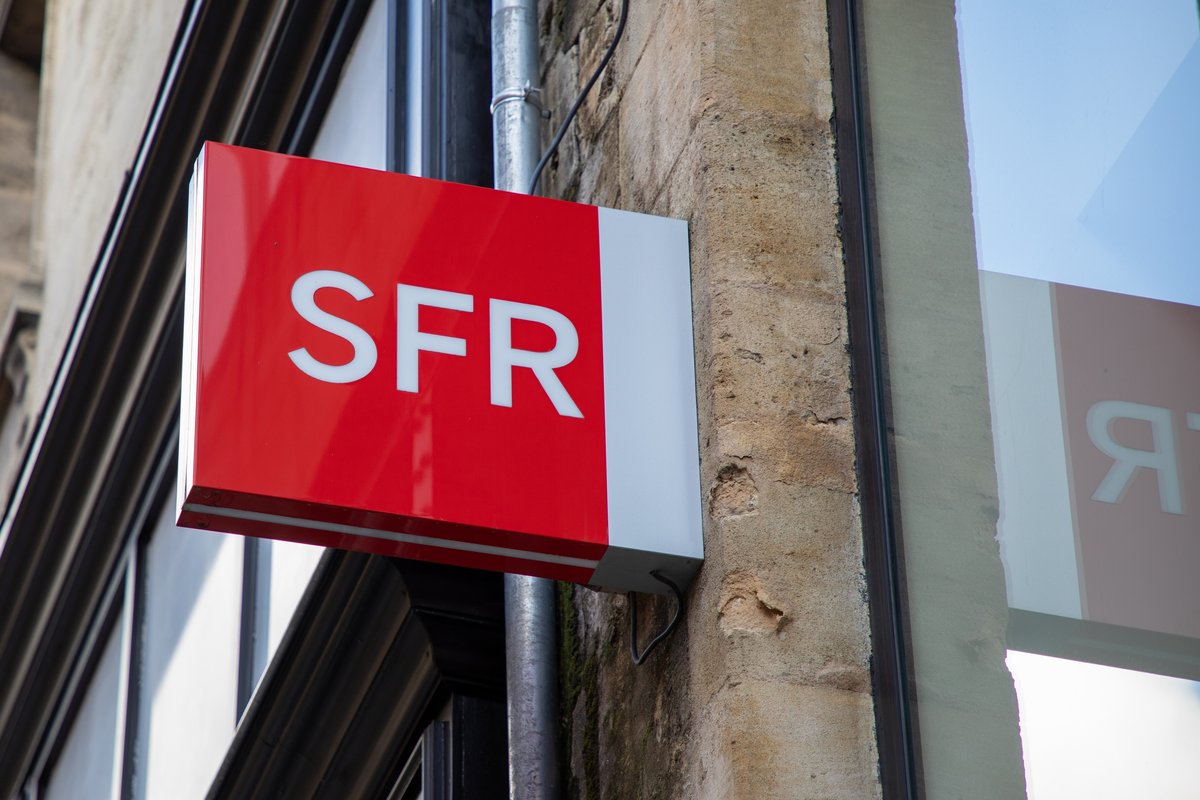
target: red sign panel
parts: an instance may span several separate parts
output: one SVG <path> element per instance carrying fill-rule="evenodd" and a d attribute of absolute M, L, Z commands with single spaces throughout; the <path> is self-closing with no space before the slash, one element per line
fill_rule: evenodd
<path fill-rule="evenodd" d="M 675 221 L 208 143 L 197 165 L 191 204 L 179 522 L 184 525 L 627 588 L 661 590 L 647 574 L 657 568 L 685 582 L 702 559 L 686 226 Z"/>

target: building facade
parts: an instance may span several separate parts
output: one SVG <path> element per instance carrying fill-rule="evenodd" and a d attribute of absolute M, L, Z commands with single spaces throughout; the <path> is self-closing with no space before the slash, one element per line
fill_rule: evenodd
<path fill-rule="evenodd" d="M 1200 23 L 1193 1 L 993 5 L 977 0 L 631 1 L 621 42 L 541 179 L 542 195 L 689 221 L 705 562 L 686 594 L 680 627 L 640 666 L 629 657 L 631 616 L 639 615 L 643 642 L 675 612 L 669 597 L 631 597 L 557 585 L 558 772 L 564 798 L 956 798 L 1193 797 L 1200 732 L 1200 594 L 1190 576 L 1200 561 L 1191 501 L 1200 480 L 1191 341 L 1200 331 L 1200 283 L 1191 267 Z M 349 797 L 499 798 L 509 795 L 502 576 L 498 574 L 176 527 L 175 514 L 188 178 L 204 140 L 487 186 L 492 176 L 490 3 L 476 0 L 13 0 L 0 6 L 0 315 L 4 345 L 0 440 L 0 795 L 25 798 Z M 619 0 L 542 0 L 537 7 L 546 143 L 622 24 Z"/>

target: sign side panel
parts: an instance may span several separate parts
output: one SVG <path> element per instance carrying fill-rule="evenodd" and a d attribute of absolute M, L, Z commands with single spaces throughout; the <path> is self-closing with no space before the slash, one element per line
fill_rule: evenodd
<path fill-rule="evenodd" d="M 206 145 L 197 159 L 189 187 L 188 225 L 185 262 L 184 317 L 178 467 L 176 517 L 180 515 L 193 484 L 195 448 L 196 396 L 198 381 L 196 372 L 198 367 L 196 329 L 198 324 L 199 302 L 199 275 L 203 258 L 203 237 L 206 167 Z"/>
<path fill-rule="evenodd" d="M 644 590 L 664 591 L 646 573 L 661 568 L 682 584 L 689 580 L 703 557 L 698 438 L 687 222 L 601 208 L 599 212 L 609 536 L 610 554 L 602 559 L 592 583 L 615 588 L 639 588 L 649 580 Z M 640 587 L 626 585 L 636 579 Z"/>

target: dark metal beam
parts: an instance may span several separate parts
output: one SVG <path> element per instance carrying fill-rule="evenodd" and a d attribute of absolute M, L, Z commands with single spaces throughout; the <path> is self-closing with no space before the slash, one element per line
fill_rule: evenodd
<path fill-rule="evenodd" d="M 401 760 L 452 691 L 466 692 L 502 709 L 503 675 L 502 585 L 499 575 L 333 550 L 327 551 L 248 710 L 208 795 L 212 798 L 308 797 L 312 798 L 383 797 L 396 778 Z M 503 714 L 495 714 L 495 730 L 486 732 L 491 748 L 503 748 Z M 504 797 L 504 765 L 501 760 L 495 780 L 498 794 L 477 796 Z"/>

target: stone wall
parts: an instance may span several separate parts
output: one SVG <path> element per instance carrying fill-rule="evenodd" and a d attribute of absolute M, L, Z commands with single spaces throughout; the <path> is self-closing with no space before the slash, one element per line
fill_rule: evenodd
<path fill-rule="evenodd" d="M 34 149 L 37 108 L 38 77 L 36 70 L 0 51 L 0 278 L 6 281 L 11 278 L 21 279 L 29 268 L 30 221 L 32 202 Z"/>
<path fill-rule="evenodd" d="M 40 277 L 33 267 L 31 256 L 31 226 L 33 199 L 36 128 L 38 113 L 39 76 L 36 68 L 0 51 L 0 506 L 7 499 L 28 435 L 28 418 L 23 402 L 28 371 L 32 367 L 35 338 L 34 326 L 40 302 Z"/>
<path fill-rule="evenodd" d="M 38 333 L 38 362 L 32 378 L 27 407 L 35 410 L 43 404 L 126 177 L 131 169 L 154 102 L 184 6 L 183 0 L 146 3 L 141 0 L 49 0 L 47 6 L 38 144 L 38 173 L 33 222 L 33 264 L 44 276 L 44 311 Z"/>
<path fill-rule="evenodd" d="M 542 184 L 547 195 L 688 219 L 691 231 L 702 480 L 706 503 L 706 564 L 687 594 L 687 615 L 678 632 L 641 667 L 633 667 L 628 652 L 629 611 L 625 598 L 568 587 L 562 589 L 563 687 L 568 796 L 583 798 L 867 798 L 879 795 L 870 673 L 870 647 L 856 490 L 842 255 L 840 250 L 826 7 L 820 0 L 719 2 L 715 0 L 633 1 L 626 37 Z M 543 80 L 555 125 L 600 57 L 616 26 L 617 0 L 543 0 L 541 5 Z M 641 598 L 643 637 L 666 621 L 671 605 L 663 598 Z"/>

